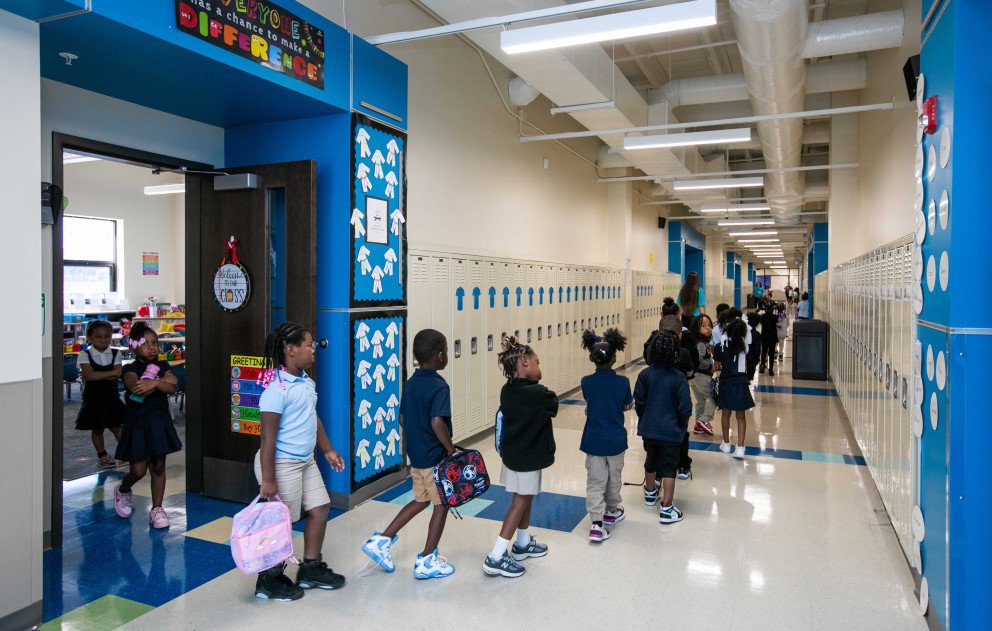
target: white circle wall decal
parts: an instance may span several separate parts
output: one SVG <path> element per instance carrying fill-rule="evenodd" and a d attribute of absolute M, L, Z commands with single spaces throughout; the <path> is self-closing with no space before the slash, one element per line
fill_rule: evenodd
<path fill-rule="evenodd" d="M 924 428 L 924 423 L 922 413 L 918 407 L 914 406 L 912 415 L 911 416 L 911 421 L 913 434 L 918 438 L 922 436 Z"/>
<path fill-rule="evenodd" d="M 914 374 L 920 375 L 920 369 L 922 358 L 922 344 L 919 340 L 915 340 L 913 344 L 913 352 L 914 370 Z"/>
<path fill-rule="evenodd" d="M 937 221 L 936 212 L 936 203 L 932 198 L 928 204 L 927 213 L 927 225 L 929 233 L 932 237 L 934 235 L 936 228 Z"/>
<path fill-rule="evenodd" d="M 924 398 L 924 384 L 923 380 L 921 376 L 917 375 L 914 381 L 914 403 L 917 407 L 923 402 Z"/>
<path fill-rule="evenodd" d="M 945 389 L 946 383 L 946 360 L 944 352 L 940 351 L 937 356 L 936 363 L 936 383 L 938 388 L 942 391 Z"/>
<path fill-rule="evenodd" d="M 931 254 L 927 260 L 926 279 L 927 286 L 929 291 L 933 292 L 936 282 L 937 266 L 935 257 Z"/>
<path fill-rule="evenodd" d="M 916 148 L 915 161 L 915 171 L 916 177 L 921 177 L 923 172 L 924 162 L 923 144 L 918 143 Z"/>
<path fill-rule="evenodd" d="M 935 359 L 932 345 L 928 345 L 926 352 L 926 372 L 927 380 L 931 382 L 935 379 Z"/>
<path fill-rule="evenodd" d="M 925 86 L 926 84 L 924 74 L 920 73 L 917 78 L 916 95 L 916 104 L 919 112 L 922 112 L 922 107 L 925 100 Z"/>
<path fill-rule="evenodd" d="M 927 173 L 927 178 L 929 182 L 933 181 L 936 173 L 937 165 L 937 160 L 936 151 L 932 143 L 929 147 L 926 167 Z"/>
<path fill-rule="evenodd" d="M 949 161 L 951 149 L 951 133 L 948 127 L 945 126 L 941 132 L 940 143 L 940 155 L 939 159 L 941 168 L 945 168 Z"/>
<path fill-rule="evenodd" d="M 938 210 L 939 222 L 942 230 L 946 230 L 947 228 L 949 216 L 949 196 L 946 189 L 941 192 Z"/>
<path fill-rule="evenodd" d="M 914 249 L 913 263 L 915 280 L 918 282 L 922 279 L 924 265 L 922 249 L 917 245 Z M 924 224 L 920 223 L 917 225 L 920 226 Z M 918 218 L 919 220 L 919 213 Z"/>
<path fill-rule="evenodd" d="M 911 527 L 915 541 L 922 542 L 925 538 L 925 524 L 920 506 L 915 504 L 912 510 Z"/>
<path fill-rule="evenodd" d="M 938 275 L 939 279 L 939 284 L 942 291 L 946 291 L 948 286 L 949 278 L 949 256 L 947 251 L 943 251 L 941 255 L 939 265 Z"/>
<path fill-rule="evenodd" d="M 914 313 L 918 315 L 922 314 L 924 303 L 924 298 L 922 289 L 922 285 L 914 285 L 914 290 L 913 303 Z"/>
<path fill-rule="evenodd" d="M 932 429 L 936 431 L 939 424 L 939 409 L 937 393 L 935 392 L 931 394 L 929 408 L 930 420 Z"/>
<path fill-rule="evenodd" d="M 914 196 L 914 208 L 919 209 L 923 209 L 924 190 L 922 180 L 921 178 L 917 178 L 915 187 Z"/>
<path fill-rule="evenodd" d="M 926 577 L 922 577 L 919 590 L 920 592 L 920 609 L 921 615 L 926 615 L 929 605 L 929 597 L 928 582 Z"/>
<path fill-rule="evenodd" d="M 915 234 L 916 243 L 919 245 L 924 242 L 926 235 L 926 216 L 922 210 L 916 211 Z"/>
<path fill-rule="evenodd" d="M 922 561 L 921 546 L 919 542 L 914 542 L 911 546 L 913 567 L 915 568 L 918 574 L 922 574 Z"/>

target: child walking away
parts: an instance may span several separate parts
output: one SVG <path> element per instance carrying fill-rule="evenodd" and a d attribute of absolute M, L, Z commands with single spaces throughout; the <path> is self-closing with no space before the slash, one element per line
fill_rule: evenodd
<path fill-rule="evenodd" d="M 125 406 L 118 392 L 118 381 L 122 373 L 122 354 L 110 347 L 113 333 L 112 325 L 108 321 L 94 320 L 87 325 L 86 334 L 90 347 L 79 353 L 77 360 L 83 383 L 82 403 L 76 421 L 76 430 L 91 431 L 91 440 L 97 453 L 98 465 L 102 468 L 115 468 L 118 462 L 105 450 L 104 432 L 109 429 L 118 443 L 121 439 L 121 427 L 125 412 Z"/>
<path fill-rule="evenodd" d="M 713 326 L 709 316 L 704 314 L 693 318 L 690 328 L 691 336 L 696 345 L 697 362 L 694 379 L 689 382 L 690 388 L 695 400 L 694 414 L 696 419 L 693 433 L 703 435 L 714 436 L 711 422 L 717 406 L 710 392 L 710 387 L 713 374 L 717 368 L 713 358 L 712 334 Z"/>
<path fill-rule="evenodd" d="M 437 372 L 444 369 L 448 362 L 446 337 L 434 329 L 426 329 L 417 333 L 413 341 L 413 352 L 419 366 L 403 387 L 399 413 L 399 421 L 404 430 L 406 450 L 411 463 L 414 497 L 397 515 L 382 533 L 374 532 L 362 547 L 363 552 L 387 572 L 395 571 L 390 551 L 398 538 L 398 532 L 414 517 L 430 505 L 434 505 L 424 549 L 417 557 L 413 574 L 416 579 L 444 578 L 454 573 L 455 568 L 439 555 L 438 546 L 445 524 L 449 508 L 442 504 L 433 476 L 434 467 L 447 455 L 456 451 L 451 439 L 452 432 L 449 385 Z"/>
<path fill-rule="evenodd" d="M 315 382 L 305 373 L 316 362 L 312 334 L 300 324 L 286 322 L 275 329 L 265 340 L 265 357 L 269 366 L 261 379 L 264 389 L 259 402 L 261 417 L 261 448 L 255 455 L 254 472 L 260 483 L 259 494 L 265 500 L 277 499 L 288 506 L 292 521 L 299 520 L 303 511 L 307 516 L 304 532 L 304 558 L 299 567 L 295 584 L 284 574 L 285 562 L 258 574 L 255 591 L 256 598 L 286 601 L 300 599 L 307 588 L 336 589 L 345 585 L 345 578 L 333 572 L 321 558 L 330 501 L 324 481 L 314 458 L 315 448 L 319 449 L 333 470 L 342 471 L 345 463 L 329 441 L 316 410 L 317 396 Z"/>
<path fill-rule="evenodd" d="M 784 360 L 784 348 L 788 333 L 788 320 L 785 303 L 779 303 L 775 308 L 777 320 L 777 335 L 778 339 L 777 346 L 778 361 L 781 362 Z"/>
<path fill-rule="evenodd" d="M 720 364 L 721 368 L 718 393 L 716 399 L 717 406 L 721 408 L 723 439 L 719 449 L 724 453 L 733 453 L 734 458 L 743 459 L 745 455 L 746 422 L 745 411 L 754 407 L 754 401 L 749 388 L 747 370 L 748 346 L 746 342 L 747 325 L 742 320 L 733 320 L 726 325 L 724 341 L 715 348 L 715 358 Z M 732 412 L 736 415 L 738 428 L 736 449 L 731 447 L 730 438 L 730 417 Z"/>
<path fill-rule="evenodd" d="M 129 461 L 129 471 L 114 491 L 114 505 L 116 513 L 124 519 L 132 515 L 132 487 L 150 471 L 151 477 L 152 508 L 149 514 L 149 522 L 157 529 L 169 527 L 169 518 L 162 507 L 166 481 L 165 471 L 166 455 L 182 450 L 182 446 L 171 417 L 167 396 L 175 392 L 176 380 L 167 362 L 158 361 L 159 349 L 157 334 L 143 322 L 137 322 L 131 327 L 128 342 L 136 357 L 135 361 L 123 368 L 122 377 L 126 392 L 125 412 L 121 435 L 115 454 L 117 460 Z"/>
<path fill-rule="evenodd" d="M 617 374 L 612 368 L 616 361 L 616 354 L 625 349 L 627 340 L 616 328 L 610 328 L 600 338 L 591 330 L 585 330 L 582 339 L 582 347 L 588 351 L 590 360 L 596 365 L 596 372 L 581 379 L 581 388 L 586 404 L 586 421 L 579 448 L 586 454 L 587 484 L 586 506 L 592 522 L 588 540 L 599 543 L 612 536 L 605 526 L 611 526 L 624 519 L 624 510 L 621 504 L 622 472 L 627 444 L 627 434 L 624 421 L 624 411 L 630 410 L 633 402 L 629 378 Z"/>
<path fill-rule="evenodd" d="M 774 376 L 775 358 L 775 354 L 778 343 L 778 318 L 773 304 L 768 303 L 765 310 L 761 315 L 761 349 L 759 371 L 763 373 L 767 365 L 768 375 Z"/>
<path fill-rule="evenodd" d="M 662 481 L 662 499 L 659 520 L 663 525 L 683 520 L 683 513 L 673 504 L 676 475 L 682 442 L 687 432 L 688 420 L 692 413 L 692 404 L 687 381 L 675 366 L 678 358 L 679 342 L 674 333 L 666 331 L 656 337 L 649 351 L 651 360 L 648 367 L 638 375 L 634 391 L 634 407 L 638 417 L 638 434 L 642 437 L 646 454 L 644 484 L 644 498 L 646 506 L 653 506 L 658 502 L 659 494 L 656 478 L 660 477 Z"/>
<path fill-rule="evenodd" d="M 484 561 L 483 570 L 486 574 L 515 578 L 524 574 L 525 569 L 519 562 L 531 557 L 542 557 L 548 555 L 548 546 L 537 542 L 529 533 L 529 528 L 532 504 L 541 487 L 541 470 L 554 464 L 555 444 L 551 419 L 556 416 L 559 406 L 556 393 L 538 383 L 542 376 L 538 357 L 531 347 L 518 342 L 514 336 L 503 339 L 502 351 L 498 356 L 501 368 L 507 380 L 501 391 L 496 433 L 497 449 L 503 461 L 501 482 L 513 497 L 495 545 Z M 510 545 L 515 532 L 516 540 Z"/>

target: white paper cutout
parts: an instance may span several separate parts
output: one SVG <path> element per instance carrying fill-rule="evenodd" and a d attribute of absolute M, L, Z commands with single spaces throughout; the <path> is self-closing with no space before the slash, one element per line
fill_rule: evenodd
<path fill-rule="evenodd" d="M 358 415 L 361 419 L 363 429 L 367 428 L 372 422 L 372 418 L 369 412 L 371 405 L 367 400 L 362 400 L 359 406 Z"/>
<path fill-rule="evenodd" d="M 377 365 L 372 375 L 375 381 L 375 393 L 382 393 L 385 389 L 385 384 L 383 378 L 385 374 L 386 370 L 382 365 Z"/>
<path fill-rule="evenodd" d="M 374 463 L 374 469 L 378 470 L 384 467 L 384 457 L 383 455 L 386 449 L 386 445 L 380 441 L 377 441 L 373 450 L 372 454 L 375 458 Z"/>
<path fill-rule="evenodd" d="M 376 179 L 383 179 L 384 175 L 383 167 L 382 166 L 385 161 L 385 158 L 380 150 L 377 149 L 372 155 L 371 160 L 374 165 L 374 170 L 373 174 Z"/>
<path fill-rule="evenodd" d="M 912 510 L 911 527 L 914 537 L 917 542 L 922 542 L 925 538 L 925 523 L 921 509 L 919 505 L 915 505 Z"/>
<path fill-rule="evenodd" d="M 356 141 L 359 145 L 361 158 L 365 158 L 371 155 L 371 152 L 368 146 L 368 141 L 370 138 L 370 134 L 363 128 L 359 128 L 356 137 Z"/>
<path fill-rule="evenodd" d="M 370 363 L 362 359 L 356 372 L 356 377 L 360 378 L 360 387 L 365 391 L 372 382 L 372 378 L 367 371 L 372 367 Z"/>
<path fill-rule="evenodd" d="M 386 404 L 388 406 L 386 407 L 391 409 L 399 406 L 399 400 L 395 394 L 391 394 Z"/>
<path fill-rule="evenodd" d="M 374 417 L 375 423 L 375 427 L 374 431 L 375 435 L 379 435 L 385 433 L 385 429 L 384 425 L 386 417 L 386 411 L 381 407 L 379 407 L 376 412 Z"/>
<path fill-rule="evenodd" d="M 360 322 L 356 330 L 355 339 L 359 341 L 359 351 L 362 352 L 368 350 L 369 346 L 367 335 L 370 329 L 365 322 Z"/>
<path fill-rule="evenodd" d="M 372 271 L 371 265 L 368 261 L 368 257 L 371 252 L 365 245 L 360 248 L 355 260 L 360 263 L 361 272 L 363 276 Z"/>
<path fill-rule="evenodd" d="M 947 376 L 946 369 L 946 360 L 944 352 L 940 351 L 937 356 L 936 363 L 936 382 L 938 389 L 942 391 L 945 389 Z"/>
<path fill-rule="evenodd" d="M 936 172 L 937 166 L 936 162 L 937 160 L 936 151 L 933 145 L 930 145 L 928 152 L 927 177 L 929 182 L 933 182 Z"/>
<path fill-rule="evenodd" d="M 355 208 L 352 214 L 350 223 L 354 226 L 354 237 L 356 240 L 365 235 L 365 228 L 363 224 L 363 214 L 359 209 Z"/>
<path fill-rule="evenodd" d="M 941 254 L 938 273 L 939 285 L 942 291 L 946 291 L 949 283 L 949 263 L 948 252 L 944 250 Z"/>
<path fill-rule="evenodd" d="M 949 216 L 949 197 L 948 192 L 945 188 L 941 194 L 938 209 L 939 222 L 942 230 L 946 230 L 947 228 Z"/>
<path fill-rule="evenodd" d="M 400 361 L 395 353 L 388 358 L 387 363 L 388 368 L 387 375 L 387 380 L 391 381 L 395 381 L 397 376 L 397 370 L 401 365 Z"/>
<path fill-rule="evenodd" d="M 933 236 L 936 229 L 936 202 L 931 197 L 927 210 L 927 226 L 929 234 Z"/>
<path fill-rule="evenodd" d="M 399 148 L 398 144 L 395 139 L 390 139 L 386 146 L 388 154 L 386 158 L 386 163 L 392 166 L 396 166 L 396 156 L 399 152 Z"/>
<path fill-rule="evenodd" d="M 384 255 L 385 262 L 382 267 L 385 274 L 389 276 L 393 275 L 394 264 L 398 259 L 396 254 L 393 248 L 389 248 Z"/>
<path fill-rule="evenodd" d="M 949 128 L 945 126 L 941 132 L 939 154 L 940 167 L 944 169 L 949 161 L 951 148 L 951 133 Z"/>
<path fill-rule="evenodd" d="M 387 336 L 385 343 L 385 347 L 391 349 L 395 348 L 396 341 L 396 337 L 398 334 L 398 325 L 394 322 L 390 322 L 386 329 Z"/>
<path fill-rule="evenodd" d="M 397 428 L 392 428 L 386 438 L 388 445 L 386 452 L 386 455 L 396 455 L 396 448 L 397 444 L 400 440 L 400 436 L 396 429 Z"/>
<path fill-rule="evenodd" d="M 920 245 L 924 242 L 926 235 L 926 216 L 921 209 L 920 211 L 916 212 L 915 229 L 915 239 L 917 244 Z"/>
<path fill-rule="evenodd" d="M 931 426 L 934 431 L 937 430 L 939 423 L 939 406 L 937 393 L 933 392 L 930 399 L 929 410 Z"/>
<path fill-rule="evenodd" d="M 382 344 L 384 337 L 380 330 L 376 330 L 373 334 L 371 339 L 372 347 L 372 358 L 381 358 L 383 354 Z"/>
<path fill-rule="evenodd" d="M 933 292 L 935 286 L 937 269 L 935 257 L 931 254 L 928 259 L 926 269 L 926 281 L 929 292 Z"/>
<path fill-rule="evenodd" d="M 373 281 L 372 293 L 383 293 L 382 279 L 385 275 L 381 267 L 376 266 L 371 274 Z"/>
<path fill-rule="evenodd" d="M 921 615 L 926 615 L 929 605 L 929 594 L 928 581 L 926 577 L 922 577 L 919 590 L 920 596 L 920 609 Z"/>
<path fill-rule="evenodd" d="M 356 450 L 356 455 L 358 455 L 360 460 L 360 468 L 362 469 L 366 468 L 369 463 L 371 458 L 368 452 L 368 447 L 372 444 L 366 439 L 359 440 Z"/>
<path fill-rule="evenodd" d="M 932 382 L 934 380 L 935 372 L 935 368 L 934 353 L 932 345 L 928 345 L 926 352 L 926 370 L 927 380 Z"/>
<path fill-rule="evenodd" d="M 390 231 L 396 236 L 400 236 L 400 224 L 405 223 L 405 218 L 402 212 L 398 209 L 392 212 L 390 216 L 392 222 Z"/>
<path fill-rule="evenodd" d="M 923 148 L 922 144 L 917 144 L 914 164 L 915 168 L 914 172 L 917 177 L 921 177 L 923 172 L 924 162 L 924 157 Z"/>
<path fill-rule="evenodd" d="M 360 180 L 361 182 L 363 192 L 367 193 L 371 190 L 373 185 L 368 177 L 370 170 L 366 164 L 362 163 L 357 167 L 356 174 L 356 179 Z"/>
<path fill-rule="evenodd" d="M 398 181 L 394 171 L 390 171 L 385 175 L 385 180 L 387 185 L 385 189 L 385 195 L 391 199 L 395 197 L 394 191 Z"/>

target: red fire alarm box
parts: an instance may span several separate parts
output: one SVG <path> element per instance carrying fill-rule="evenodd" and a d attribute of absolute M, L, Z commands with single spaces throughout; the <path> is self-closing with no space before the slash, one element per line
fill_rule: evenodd
<path fill-rule="evenodd" d="M 925 100 L 921 111 L 919 117 L 921 127 L 926 134 L 934 134 L 937 129 L 937 96 L 935 95 Z"/>

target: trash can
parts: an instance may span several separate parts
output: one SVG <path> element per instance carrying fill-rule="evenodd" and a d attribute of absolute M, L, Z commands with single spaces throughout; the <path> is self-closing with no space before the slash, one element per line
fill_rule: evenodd
<path fill-rule="evenodd" d="M 829 381 L 829 327 L 827 323 L 819 320 L 797 320 L 793 324 L 792 375 L 794 379 L 817 380 Z"/>

